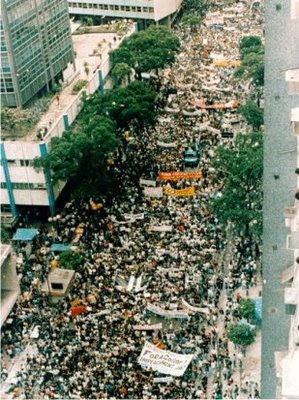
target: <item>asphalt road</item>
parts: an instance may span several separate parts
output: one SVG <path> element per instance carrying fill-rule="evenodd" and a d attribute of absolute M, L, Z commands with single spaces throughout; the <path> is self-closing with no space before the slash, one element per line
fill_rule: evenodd
<path fill-rule="evenodd" d="M 279 388 L 276 384 L 275 363 L 275 352 L 287 350 L 290 324 L 290 316 L 285 314 L 284 293 L 284 287 L 289 286 L 280 284 L 280 276 L 282 271 L 294 263 L 294 252 L 286 249 L 286 237 L 289 232 L 285 226 L 284 211 L 285 206 L 294 206 L 297 178 L 294 172 L 297 165 L 297 140 L 291 133 L 290 116 L 292 107 L 299 107 L 299 95 L 288 95 L 285 79 L 285 70 L 292 68 L 299 68 L 299 20 L 290 20 L 290 0 L 285 0 L 280 2 L 266 1 L 266 53 L 265 58 L 266 70 L 265 93 L 265 120 L 264 155 L 264 223 L 263 246 L 263 277 L 264 281 L 263 294 L 262 351 L 261 397 L 265 399 L 280 398 Z M 275 8 L 278 3 L 282 7 L 279 9 Z M 275 179 L 273 175 L 280 176 Z"/>

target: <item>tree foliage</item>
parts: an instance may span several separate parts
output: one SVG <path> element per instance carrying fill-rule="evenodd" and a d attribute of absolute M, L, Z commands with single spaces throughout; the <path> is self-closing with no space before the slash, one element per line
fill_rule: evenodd
<path fill-rule="evenodd" d="M 219 190 L 218 194 L 213 200 L 212 205 L 214 212 L 221 223 L 226 224 L 231 221 L 235 229 L 238 234 L 242 233 L 260 235 L 262 231 L 262 185 L 263 163 L 263 138 L 261 132 L 254 132 L 249 134 L 239 134 L 232 146 L 224 146 L 217 149 L 212 164 L 216 171 L 214 177 L 215 181 L 219 184 Z"/>
<path fill-rule="evenodd" d="M 248 100 L 245 105 L 244 105 L 239 108 L 239 112 L 244 116 L 249 124 L 257 131 L 264 122 L 264 119 L 263 112 L 257 105 L 254 101 Z"/>
<path fill-rule="evenodd" d="M 71 250 L 67 250 L 67 251 L 62 252 L 59 257 L 59 266 L 62 268 L 67 269 L 71 269 L 76 271 L 80 270 L 83 260 L 82 256 L 78 253 Z"/>
<path fill-rule="evenodd" d="M 84 112 L 82 115 L 82 121 L 84 125 L 95 115 L 101 115 L 108 116 L 116 122 L 117 128 L 128 128 L 133 122 L 140 128 L 153 124 L 156 116 L 155 101 L 157 94 L 148 84 L 138 81 L 134 81 L 124 88 L 120 88 L 105 92 L 104 94 L 97 94 L 85 101 Z"/>
<path fill-rule="evenodd" d="M 132 70 L 132 69 L 127 63 L 121 62 L 116 64 L 115 65 L 112 70 L 111 73 L 112 78 L 115 80 L 116 84 L 116 86 L 119 86 L 127 77 L 128 79 L 130 74 Z"/>
<path fill-rule="evenodd" d="M 196 13 L 199 16 L 203 17 L 206 13 L 208 9 L 209 1 L 207 0 L 184 0 L 183 5 L 183 9 L 186 14 L 186 12 L 192 14 Z"/>
<path fill-rule="evenodd" d="M 239 303 L 239 305 L 237 309 L 238 313 L 241 318 L 244 318 L 250 322 L 254 322 L 256 318 L 255 311 L 255 306 L 254 302 L 250 299 L 244 299 L 242 298 Z"/>
<path fill-rule="evenodd" d="M 182 19 L 182 24 L 188 26 L 192 27 L 190 28 L 192 29 L 197 26 L 200 25 L 201 21 L 201 18 L 199 16 L 190 14 L 188 13 L 189 14 L 185 14 Z"/>
<path fill-rule="evenodd" d="M 239 49 L 241 58 L 241 63 L 240 67 L 236 70 L 235 77 L 245 77 L 245 79 L 251 79 L 253 84 L 257 86 L 263 86 L 264 82 L 264 47 L 262 43 L 260 38 L 256 36 L 250 36 L 246 37 L 243 37 L 240 43 Z"/>
<path fill-rule="evenodd" d="M 82 123 L 78 132 L 66 131 L 61 138 L 56 137 L 51 140 L 51 149 L 47 156 L 35 159 L 35 167 L 51 170 L 52 178 L 54 183 L 60 180 L 67 181 L 71 179 L 81 194 L 89 197 L 91 192 L 98 193 L 107 184 L 106 165 L 108 154 L 116 149 L 118 140 L 115 134 L 115 123 L 109 118 L 97 115 L 93 115 L 84 126 Z"/>
<path fill-rule="evenodd" d="M 113 67 L 120 63 L 125 63 L 135 70 L 139 78 L 141 78 L 141 72 L 149 72 L 153 70 L 157 71 L 162 68 L 172 65 L 175 60 L 175 55 L 180 46 L 179 39 L 171 33 L 167 27 L 163 26 L 156 26 L 152 25 L 146 30 L 135 33 L 123 41 L 119 47 L 110 53 L 112 63 Z"/>
<path fill-rule="evenodd" d="M 255 339 L 256 333 L 256 332 L 253 326 L 249 324 L 243 323 L 237 323 L 235 324 L 230 324 L 228 327 L 227 331 L 227 335 L 228 339 L 234 343 L 235 345 L 246 346 L 247 346 L 253 343 Z"/>

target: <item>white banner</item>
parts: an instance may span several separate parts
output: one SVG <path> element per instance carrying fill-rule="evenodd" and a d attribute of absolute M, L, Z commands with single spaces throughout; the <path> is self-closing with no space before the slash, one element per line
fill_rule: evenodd
<path fill-rule="evenodd" d="M 144 213 L 134 214 L 130 214 L 126 213 L 125 212 L 124 217 L 127 220 L 132 220 L 130 221 L 135 220 L 133 221 L 139 220 L 143 220 L 144 218 Z"/>
<path fill-rule="evenodd" d="M 157 377 L 153 378 L 153 383 L 169 383 L 173 382 L 173 377 L 171 376 L 167 377 Z"/>
<path fill-rule="evenodd" d="M 140 186 L 150 186 L 155 187 L 156 185 L 156 181 L 154 180 L 144 179 L 140 178 L 139 183 Z"/>
<path fill-rule="evenodd" d="M 118 275 L 116 278 L 116 289 L 122 292 L 126 292 L 125 291 L 129 292 L 133 291 L 137 293 L 146 289 L 151 279 L 151 278 L 146 282 L 144 286 L 142 286 L 142 278 L 143 280 L 142 274 L 137 278 L 136 279 L 134 275 L 131 275 L 128 281 L 127 281 L 122 277 Z"/>
<path fill-rule="evenodd" d="M 185 318 L 189 318 L 189 316 L 186 312 L 178 310 L 165 310 L 159 307 L 152 304 L 148 304 L 146 308 L 147 308 L 147 310 L 152 312 L 158 315 L 168 318 L 180 318 L 184 319 Z"/>
<path fill-rule="evenodd" d="M 161 187 L 145 187 L 144 190 L 144 195 L 146 196 L 159 198 L 163 197 L 163 188 Z"/>
<path fill-rule="evenodd" d="M 173 226 L 171 225 L 152 225 L 154 226 L 150 226 L 149 230 L 152 232 L 171 232 L 173 230 Z"/>
<path fill-rule="evenodd" d="M 182 376 L 187 368 L 193 357 L 193 354 L 189 355 L 182 354 L 171 352 L 167 350 L 162 350 L 156 347 L 150 343 L 146 342 L 139 357 L 138 361 L 142 366 L 146 367 L 150 367 L 152 370 L 160 372 L 160 373 L 175 376 Z"/>
<path fill-rule="evenodd" d="M 145 331 L 154 330 L 159 330 L 163 328 L 162 323 L 156 323 L 158 324 L 153 324 L 139 325 L 135 325 L 133 328 L 136 330 L 147 330 Z"/>
<path fill-rule="evenodd" d="M 157 146 L 159 146 L 165 148 L 173 148 L 177 147 L 177 143 L 176 142 L 168 143 L 158 140 L 157 141 Z"/>
<path fill-rule="evenodd" d="M 188 310 L 195 313 L 198 312 L 208 314 L 210 313 L 209 309 L 206 307 L 196 307 L 192 306 L 188 303 L 182 298 L 181 301 L 182 305 Z"/>

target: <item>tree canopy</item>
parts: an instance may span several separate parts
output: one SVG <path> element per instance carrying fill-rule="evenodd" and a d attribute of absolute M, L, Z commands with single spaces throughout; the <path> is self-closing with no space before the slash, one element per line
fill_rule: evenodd
<path fill-rule="evenodd" d="M 241 318 L 244 318 L 250 322 L 254 322 L 256 319 L 255 309 L 255 305 L 253 301 L 250 299 L 246 298 L 242 298 L 239 303 L 237 310 L 238 313 Z"/>
<path fill-rule="evenodd" d="M 153 70 L 157 71 L 165 67 L 172 65 L 175 60 L 176 53 L 179 49 L 180 45 L 179 39 L 174 35 L 170 31 L 166 26 L 156 26 L 152 25 L 146 30 L 135 33 L 123 41 L 119 47 L 110 53 L 113 68 L 120 63 L 125 63 L 129 66 L 134 69 L 138 77 L 141 78 L 141 72 L 149 72 Z"/>
<path fill-rule="evenodd" d="M 212 205 L 214 212 L 221 223 L 226 224 L 231 221 L 237 234 L 242 233 L 260 235 L 262 231 L 262 185 L 263 163 L 263 138 L 261 132 L 253 132 L 249 134 L 240 134 L 236 137 L 235 142 L 231 147 L 229 145 L 217 148 L 215 156 L 212 161 L 212 164 L 215 169 L 214 179 L 219 185 L 218 193 L 213 200 Z"/>
<path fill-rule="evenodd" d="M 234 344 L 242 346 L 247 346 L 253 343 L 255 339 L 256 333 L 256 332 L 253 326 L 249 324 L 240 322 L 238 323 L 229 325 L 227 331 L 227 335 L 228 339 L 234 343 Z"/>
<path fill-rule="evenodd" d="M 245 104 L 239 108 L 239 112 L 244 116 L 249 124 L 257 131 L 264 122 L 264 119 L 263 112 L 257 105 L 254 101 L 248 100 Z"/>
<path fill-rule="evenodd" d="M 241 60 L 241 64 L 239 68 L 235 72 L 236 77 L 244 77 L 247 79 L 251 79 L 253 84 L 257 86 L 263 86 L 264 82 L 264 47 L 260 38 L 256 36 L 249 36 L 247 37 L 243 37 L 240 43 L 239 48 Z"/>
<path fill-rule="evenodd" d="M 79 132 L 66 131 L 61 138 L 56 137 L 51 140 L 51 149 L 48 155 L 42 158 L 35 159 L 35 168 L 43 168 L 51 172 L 52 179 L 54 183 L 60 180 L 65 181 L 70 181 L 75 185 L 74 190 L 78 192 L 80 197 L 96 195 L 104 188 L 107 183 L 108 178 L 106 174 L 106 162 L 108 155 L 116 149 L 118 140 L 115 134 L 115 123 L 110 119 L 106 117 L 95 115 L 84 125 L 79 125 Z"/>
<path fill-rule="evenodd" d="M 153 124 L 156 116 L 155 101 L 157 94 L 148 84 L 138 81 L 134 81 L 124 88 L 120 88 L 108 91 L 103 94 L 96 94 L 85 101 L 84 108 L 81 120 L 84 125 L 94 118 L 95 115 L 108 116 L 114 120 L 117 128 L 122 128 L 127 129 L 131 123 L 135 123 L 140 128 Z"/>
<path fill-rule="evenodd" d="M 192 14 L 196 13 L 199 16 L 203 17 L 205 14 L 208 8 L 209 1 L 207 0 L 185 0 L 183 3 L 183 8 L 184 12 L 186 12 Z"/>

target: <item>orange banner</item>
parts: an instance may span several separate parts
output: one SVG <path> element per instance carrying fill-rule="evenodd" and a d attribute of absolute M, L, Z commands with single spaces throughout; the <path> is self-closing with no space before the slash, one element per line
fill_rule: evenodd
<path fill-rule="evenodd" d="M 173 171 L 171 172 L 159 172 L 158 177 L 159 180 L 163 180 L 176 181 L 186 179 L 198 179 L 202 178 L 202 172 L 200 171 Z"/>
<path fill-rule="evenodd" d="M 86 310 L 86 306 L 74 306 L 76 307 L 71 307 L 71 316 L 74 317 L 81 314 L 82 312 L 83 314 Z"/>

